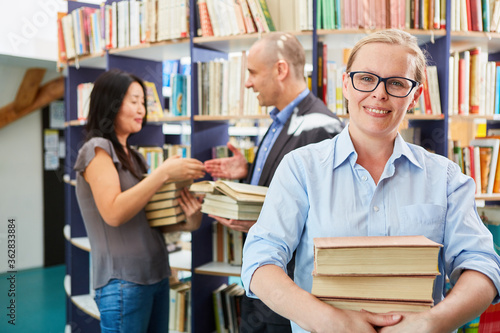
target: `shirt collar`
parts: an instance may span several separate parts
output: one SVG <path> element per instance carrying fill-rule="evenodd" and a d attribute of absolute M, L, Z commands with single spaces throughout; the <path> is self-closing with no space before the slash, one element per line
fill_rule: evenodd
<path fill-rule="evenodd" d="M 281 124 L 285 124 L 288 119 L 289 118 L 296 107 L 309 93 L 309 89 L 307 88 L 306 88 L 290 103 L 284 108 L 281 111 L 276 108 L 273 109 L 270 113 L 271 119 L 272 117 L 273 122 L 277 122 Z"/>
<path fill-rule="evenodd" d="M 357 158 L 357 153 L 354 149 L 353 143 L 352 143 L 348 129 L 349 125 L 348 123 L 337 137 L 335 148 L 334 169 L 345 162 L 348 158 L 353 167 L 356 162 Z M 398 132 L 395 142 L 393 153 L 389 160 L 390 164 L 393 165 L 396 160 L 402 156 L 404 156 L 413 164 L 419 168 L 423 168 L 422 167 L 415 156 L 408 143 L 407 144 Z"/>

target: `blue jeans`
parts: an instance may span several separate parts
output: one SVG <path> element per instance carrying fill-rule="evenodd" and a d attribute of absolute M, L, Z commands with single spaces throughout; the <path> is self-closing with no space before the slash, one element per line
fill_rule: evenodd
<path fill-rule="evenodd" d="M 122 280 L 114 279 L 110 280 L 106 286 L 96 289 L 95 300 L 100 312 L 101 319 L 100 324 L 102 333 L 113 333 L 117 332 L 124 333 L 147 333 L 168 333 L 169 305 L 169 278 L 152 285 L 140 285 Z"/>

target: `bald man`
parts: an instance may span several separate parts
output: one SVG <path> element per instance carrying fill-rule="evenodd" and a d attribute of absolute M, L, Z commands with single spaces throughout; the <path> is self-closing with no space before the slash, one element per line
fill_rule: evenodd
<path fill-rule="evenodd" d="M 342 130 L 343 124 L 323 103 L 308 90 L 304 75 L 305 57 L 304 49 L 295 36 L 280 32 L 274 32 L 265 35 L 252 46 L 248 52 L 247 63 L 249 74 L 245 87 L 255 90 L 260 106 L 275 106 L 270 115 L 273 121 L 262 140 L 253 163 L 249 165 L 241 153 L 228 142 L 228 147 L 233 153 L 233 157 L 209 160 L 205 162 L 206 170 L 214 177 L 234 179 L 244 179 L 247 184 L 269 186 L 276 169 L 285 154 L 297 148 L 333 137 Z M 242 318 L 240 326 L 240 333 L 257 332 L 291 332 L 290 321 L 275 313 L 259 300 L 244 296 L 242 302 Z M 247 232 L 255 222 L 227 219 L 211 215 L 210 216 L 231 229 Z M 294 268 L 294 259 L 287 266 L 289 276 L 293 278 Z"/>

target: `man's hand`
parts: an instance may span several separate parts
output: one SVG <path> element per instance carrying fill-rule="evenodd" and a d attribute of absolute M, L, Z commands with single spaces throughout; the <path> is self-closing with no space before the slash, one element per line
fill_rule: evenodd
<path fill-rule="evenodd" d="M 211 215 L 207 215 L 210 217 L 214 219 L 223 225 L 227 227 L 236 231 L 248 232 L 251 227 L 256 223 L 256 221 L 242 220 L 228 219 L 217 216 Z"/>
<path fill-rule="evenodd" d="M 228 149 L 233 153 L 232 157 L 213 159 L 205 161 L 204 163 L 206 170 L 211 176 L 215 178 L 238 179 L 242 179 L 246 177 L 248 172 L 248 168 L 247 161 L 238 149 L 228 142 L 227 145 Z"/>

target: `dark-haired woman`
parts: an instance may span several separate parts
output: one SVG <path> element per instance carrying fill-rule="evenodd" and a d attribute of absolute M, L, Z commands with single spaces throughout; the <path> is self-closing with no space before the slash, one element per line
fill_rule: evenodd
<path fill-rule="evenodd" d="M 162 232 L 189 231 L 197 229 L 201 222 L 201 203 L 186 190 L 182 192 L 179 202 L 186 216 L 186 222 L 160 228 L 151 228 L 147 221 L 144 208 L 148 201 L 164 182 L 201 178 L 205 172 L 203 164 L 195 159 L 170 158 L 143 180 L 141 175 L 147 171 L 147 164 L 140 154 L 131 148 L 127 141 L 130 135 L 141 130 L 146 120 L 145 86 L 139 78 L 119 70 L 113 70 L 104 73 L 96 80 L 91 94 L 87 127 L 87 140 L 79 152 L 75 166 L 77 173 L 76 194 L 92 250 L 93 285 L 96 290 L 95 299 L 101 314 L 101 332 L 168 332 L 169 275 L 170 270 L 167 253 Z"/>

